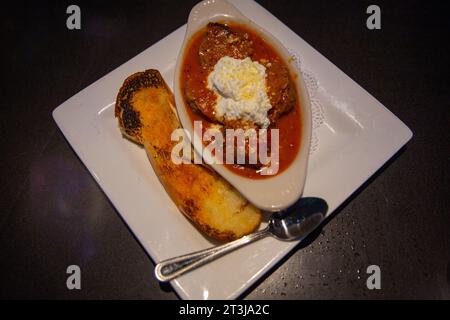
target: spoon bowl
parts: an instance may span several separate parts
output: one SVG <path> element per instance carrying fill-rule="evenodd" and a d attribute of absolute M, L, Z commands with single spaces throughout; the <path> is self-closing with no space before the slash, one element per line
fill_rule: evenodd
<path fill-rule="evenodd" d="M 272 215 L 269 221 L 269 228 L 272 236 L 280 240 L 290 241 L 295 240 L 302 240 L 312 232 L 323 220 L 328 207 L 325 201 L 319 198 L 304 198 L 288 210 L 272 214 Z"/>

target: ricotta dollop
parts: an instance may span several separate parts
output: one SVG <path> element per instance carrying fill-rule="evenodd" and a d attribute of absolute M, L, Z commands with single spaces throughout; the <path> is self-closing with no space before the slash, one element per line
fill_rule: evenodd
<path fill-rule="evenodd" d="M 266 84 L 266 67 L 256 61 L 253 61 L 248 57 L 244 59 L 237 59 L 227 56 L 220 59 L 215 65 L 213 70 L 208 76 L 207 83 L 207 87 L 215 93 L 217 97 L 217 102 L 215 106 L 216 116 L 219 120 L 223 118 L 227 120 L 243 120 L 255 123 L 263 128 L 267 128 L 270 124 L 268 117 L 268 112 L 272 107 L 267 93 Z"/>

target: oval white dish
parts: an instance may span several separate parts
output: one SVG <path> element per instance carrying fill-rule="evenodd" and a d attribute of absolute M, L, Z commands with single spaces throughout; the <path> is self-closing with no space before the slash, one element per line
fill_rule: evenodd
<path fill-rule="evenodd" d="M 276 49 L 289 68 L 294 80 L 300 104 L 301 128 L 301 134 L 300 149 L 296 157 L 289 167 L 275 176 L 263 179 L 252 179 L 241 176 L 231 171 L 221 164 L 211 164 L 212 168 L 228 181 L 252 203 L 261 209 L 268 211 L 278 211 L 286 208 L 295 203 L 300 197 L 303 191 L 306 175 L 311 135 L 311 109 L 309 96 L 301 73 L 287 49 L 275 38 L 269 33 L 248 19 L 233 6 L 225 0 L 205 0 L 194 6 L 189 15 L 185 37 L 176 63 L 174 81 L 174 92 L 178 115 L 184 129 L 193 137 L 197 136 L 198 141 L 202 140 L 195 131 L 192 121 L 187 110 L 188 106 L 184 102 L 180 80 L 182 66 L 186 48 L 190 40 L 195 33 L 206 26 L 208 22 L 233 22 L 241 24 L 255 31 Z M 197 153 L 202 154 L 201 146 L 193 144 Z M 205 161 L 212 155 L 202 153 Z"/>

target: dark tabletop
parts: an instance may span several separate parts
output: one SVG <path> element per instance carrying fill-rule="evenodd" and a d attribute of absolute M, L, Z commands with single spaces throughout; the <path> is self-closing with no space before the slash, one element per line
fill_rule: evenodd
<path fill-rule="evenodd" d="M 152 275 L 154 264 L 64 138 L 51 117 L 52 110 L 67 99 L 184 24 L 191 8 L 197 1 L 145 1 L 78 2 L 82 13 L 82 30 L 70 31 L 66 28 L 66 9 L 70 2 L 59 1 L 52 4 L 36 1 L 2 9 L 1 28 L 1 73 L 2 81 L 0 219 L 0 298 L 98 298 L 177 299 L 176 295 L 169 285 L 160 285 Z M 372 1 L 382 8 L 382 30 L 371 31 L 366 28 L 366 1 L 265 1 L 261 4 L 357 82 L 408 125 L 414 133 L 412 140 L 340 208 L 328 224 L 315 234 L 309 244 L 289 255 L 242 297 L 250 299 L 380 298 L 450 298 L 449 134 L 448 57 L 449 22 L 447 9 L 429 1 Z M 66 267 L 73 264 L 79 265 L 82 273 L 82 289 L 69 291 L 66 287 Z M 373 263 L 381 267 L 381 290 L 368 290 L 366 268 Z"/>

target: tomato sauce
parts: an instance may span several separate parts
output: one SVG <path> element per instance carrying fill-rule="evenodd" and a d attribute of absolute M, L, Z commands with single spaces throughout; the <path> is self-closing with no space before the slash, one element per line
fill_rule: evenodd
<path fill-rule="evenodd" d="M 202 121 L 203 130 L 207 130 L 210 127 L 211 123 L 204 115 L 191 109 L 188 104 L 185 93 L 185 84 L 189 78 L 191 85 L 197 86 L 198 99 L 204 99 L 211 108 L 210 113 L 214 115 L 214 106 L 216 102 L 216 96 L 213 91 L 207 89 L 207 80 L 210 70 L 202 68 L 198 54 L 200 45 L 206 32 L 206 27 L 193 35 L 189 43 L 184 57 L 180 79 L 181 88 L 186 108 L 192 121 Z M 299 101 L 297 91 L 296 94 L 296 102 L 294 108 L 279 118 L 275 123 L 272 123 L 268 129 L 279 128 L 279 169 L 277 174 L 279 174 L 289 167 L 296 157 L 300 148 L 301 132 L 301 125 Z M 270 61 L 277 61 L 285 65 L 281 58 L 273 48 L 258 34 L 252 30 L 241 25 L 235 24 L 226 24 L 234 30 L 244 32 L 248 34 L 253 43 L 254 52 L 251 57 L 253 61 L 259 61 L 263 59 Z M 268 175 L 261 175 L 260 169 L 241 165 L 224 164 L 226 168 L 242 176 L 253 179 L 269 178 L 274 176 Z M 289 74 L 292 82 L 294 75 Z"/>

